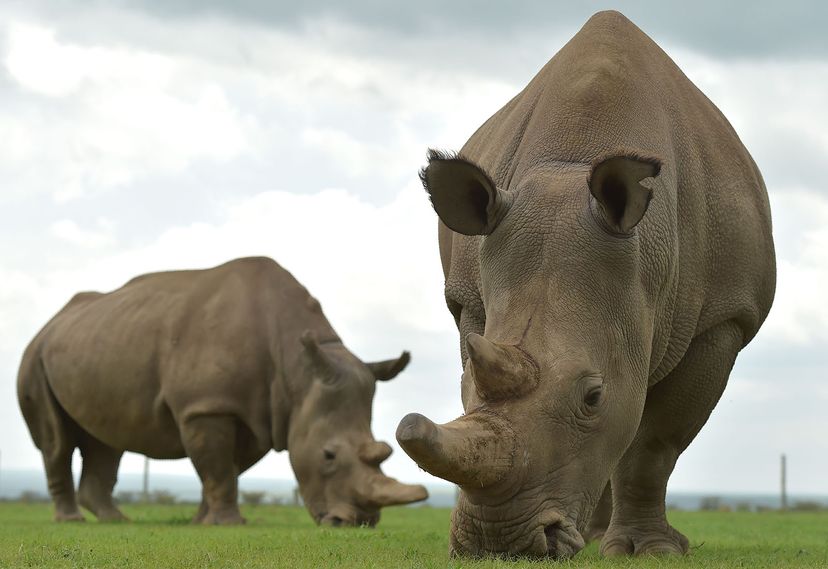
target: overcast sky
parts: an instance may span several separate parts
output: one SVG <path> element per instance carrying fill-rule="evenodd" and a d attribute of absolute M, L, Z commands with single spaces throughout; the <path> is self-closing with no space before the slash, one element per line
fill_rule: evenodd
<path fill-rule="evenodd" d="M 4 468 L 42 468 L 16 403 L 15 378 L 21 353 L 36 331 L 78 290 L 112 290 L 136 274 L 163 269 L 208 267 L 238 256 L 268 254 L 290 270 L 318 298 L 345 342 L 365 360 L 393 357 L 405 348 L 413 352 L 412 366 L 392 382 L 378 386 L 373 432 L 397 448 L 385 471 L 407 481 L 434 480 L 409 461 L 393 439 L 397 421 L 410 410 L 443 422 L 460 414 L 458 335 L 444 305 L 434 215 L 415 175 L 428 146 L 458 149 L 480 124 L 523 87 L 595 10 L 618 7 L 663 47 L 732 122 L 764 174 L 771 198 L 779 271 L 776 303 L 762 332 L 738 359 L 730 384 L 706 428 L 680 460 L 670 485 L 673 490 L 776 492 L 779 454 L 788 453 L 790 491 L 828 494 L 828 302 L 828 177 L 828 47 L 824 27 L 828 12 L 823 1 L 771 3 L 705 1 L 692 3 L 580 2 L 453 3 L 433 1 L 394 4 L 385 2 L 154 1 L 88 2 L 54 0 L 0 4 L 0 448 Z M 292 477 L 286 455 L 272 453 L 252 470 L 251 476 Z M 154 471 L 193 473 L 188 461 L 153 462 Z M 121 471 L 139 471 L 143 459 L 127 454 Z"/>

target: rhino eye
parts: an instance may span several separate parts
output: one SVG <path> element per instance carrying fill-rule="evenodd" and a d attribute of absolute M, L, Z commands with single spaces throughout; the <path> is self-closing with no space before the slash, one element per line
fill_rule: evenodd
<path fill-rule="evenodd" d="M 598 386 L 589 390 L 585 396 L 584 402 L 587 407 L 592 410 L 600 404 L 602 398 L 603 392 L 603 386 Z"/>
<path fill-rule="evenodd" d="M 333 451 L 325 449 L 324 451 L 323 449 L 324 458 L 329 461 L 334 460 L 336 457 L 336 453 Z"/>

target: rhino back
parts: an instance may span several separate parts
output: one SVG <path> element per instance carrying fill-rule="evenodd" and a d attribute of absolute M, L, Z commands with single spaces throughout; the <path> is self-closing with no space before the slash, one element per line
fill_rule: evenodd
<path fill-rule="evenodd" d="M 646 285 L 659 313 L 651 370 L 655 379 L 662 377 L 679 361 L 691 338 L 721 321 L 734 318 L 741 325 L 746 343 L 753 337 L 770 309 L 775 285 L 775 267 L 768 199 L 762 176 L 730 124 L 710 100 L 683 74 L 668 55 L 636 26 L 616 11 L 597 14 L 546 64 L 526 88 L 481 126 L 461 152 L 487 170 L 501 189 L 513 190 L 537 170 L 583 169 L 585 178 L 592 160 L 623 148 L 662 158 L 661 175 L 652 183 L 653 197 L 648 212 L 638 229 L 641 246 L 642 271 L 650 277 Z M 453 248 L 445 257 L 462 256 L 461 262 L 451 261 L 452 269 L 477 274 L 477 237 L 453 236 Z M 447 228 L 441 227 L 441 240 L 446 241 Z"/>
<path fill-rule="evenodd" d="M 119 289 L 79 303 L 72 300 L 41 333 L 41 351 L 48 381 L 58 401 L 81 427 L 112 446 L 163 458 L 184 455 L 176 425 L 194 414 L 234 414 L 260 442 L 270 446 L 270 389 L 278 374 L 285 353 L 279 343 L 303 319 L 291 314 L 290 306 L 303 305 L 308 293 L 290 274 L 268 258 L 239 259 L 211 269 L 148 274 L 137 277 Z M 327 324 L 320 312 L 321 321 L 303 323 L 324 328 Z"/>

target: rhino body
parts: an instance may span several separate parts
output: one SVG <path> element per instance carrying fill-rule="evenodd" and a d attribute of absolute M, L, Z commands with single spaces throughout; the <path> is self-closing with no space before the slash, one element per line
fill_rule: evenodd
<path fill-rule="evenodd" d="M 57 520 L 81 519 L 71 473 L 71 455 L 79 447 L 84 461 L 78 494 L 81 504 L 101 519 L 123 519 L 111 496 L 122 452 L 131 451 L 159 459 L 191 458 L 203 485 L 203 499 L 195 520 L 208 524 L 243 522 L 237 504 L 237 477 L 272 449 L 288 451 L 305 502 L 315 521 L 335 524 L 376 524 L 380 507 L 425 499 L 425 488 L 401 484 L 383 475 L 378 464 L 392 452 L 388 444 L 375 441 L 369 428 L 375 381 L 391 379 L 405 367 L 410 356 L 366 365 L 345 348 L 316 301 L 285 269 L 266 257 L 235 260 L 211 269 L 155 273 L 139 276 L 111 293 L 79 293 L 45 326 L 25 350 L 18 378 L 18 399 L 36 446 L 41 450 Z"/>
<path fill-rule="evenodd" d="M 439 218 L 439 241 L 447 301 L 461 336 L 463 417 L 440 426 L 415 413 L 401 421 L 396 438 L 423 469 L 461 485 L 461 496 L 452 516 L 450 546 L 453 553 L 570 557 L 583 547 L 587 530 L 603 534 L 603 554 L 686 553 L 688 540 L 666 522 L 664 501 L 667 481 L 678 457 L 703 426 L 722 393 L 737 353 L 754 337 L 771 307 L 775 285 L 775 265 L 768 198 L 760 172 L 727 120 L 651 39 L 617 11 L 594 15 L 519 94 L 481 126 L 457 155 L 432 150 L 421 176 Z M 611 519 L 589 521 L 601 497 L 609 505 L 609 480 L 612 493 Z"/>

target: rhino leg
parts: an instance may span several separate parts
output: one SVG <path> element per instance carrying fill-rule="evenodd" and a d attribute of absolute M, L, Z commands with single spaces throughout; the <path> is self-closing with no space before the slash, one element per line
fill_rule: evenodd
<path fill-rule="evenodd" d="M 684 554 L 688 549 L 688 539 L 667 522 L 665 500 L 667 482 L 678 457 L 694 438 L 706 421 L 722 394 L 737 354 L 743 343 L 742 331 L 730 320 L 693 339 L 684 357 L 670 374 L 652 388 L 648 394 L 641 423 L 637 434 L 612 476 L 612 487 L 615 498 L 612 520 L 602 540 L 601 551 L 603 555 Z"/>
<path fill-rule="evenodd" d="M 117 472 L 123 452 L 109 447 L 85 432 L 81 437 L 80 449 L 83 461 L 82 471 L 78 494 L 81 505 L 92 512 L 100 521 L 124 521 L 128 519 L 117 507 L 112 499 L 112 491 L 117 480 Z"/>
<path fill-rule="evenodd" d="M 59 521 L 84 521 L 77 504 L 71 467 L 72 456 L 77 445 L 78 427 L 66 413 L 56 400 L 49 386 L 39 361 L 33 361 L 27 366 L 22 366 L 18 381 L 18 395 L 21 409 L 35 444 L 42 453 L 49 491 L 55 506 L 54 520 Z"/>
<path fill-rule="evenodd" d="M 200 503 L 199 508 L 195 516 L 193 517 L 192 522 L 194 524 L 203 524 L 209 510 L 207 499 L 203 488 L 202 491 L 202 499 Z"/>
<path fill-rule="evenodd" d="M 220 524 L 235 524 L 246 523 L 238 508 L 238 480 L 239 470 L 236 464 L 236 422 L 233 417 L 221 415 L 203 415 L 187 419 L 182 426 L 181 431 L 184 447 L 194 466 L 202 482 L 202 505 L 193 521 L 207 525 Z"/>
<path fill-rule="evenodd" d="M 261 459 L 271 449 L 258 449 L 242 446 L 242 448 L 237 450 L 237 472 L 239 476 Z M 209 508 L 206 494 L 203 488 L 202 493 L 202 499 L 197 512 L 192 521 L 195 524 L 202 524 L 209 511 Z M 236 441 L 239 442 L 238 436 Z"/>

